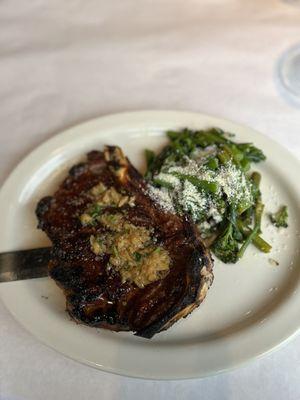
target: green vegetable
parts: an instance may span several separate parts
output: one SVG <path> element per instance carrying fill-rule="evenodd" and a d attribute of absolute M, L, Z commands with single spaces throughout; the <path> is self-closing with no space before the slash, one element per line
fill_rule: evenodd
<path fill-rule="evenodd" d="M 225 138 L 224 133 L 221 129 L 213 128 L 212 128 L 205 131 L 198 131 L 194 132 L 190 131 L 190 135 L 194 135 L 197 146 L 198 145 L 202 147 L 206 147 L 210 145 L 216 144 L 220 144 L 230 142 L 229 140 Z"/>
<path fill-rule="evenodd" d="M 253 183 L 256 187 L 258 190 L 261 180 L 261 174 L 258 172 L 256 171 L 252 173 L 251 178 L 251 179 Z"/>
<path fill-rule="evenodd" d="M 234 161 L 238 166 L 240 162 L 244 157 L 243 153 L 240 151 L 239 150 L 237 146 L 232 144 L 225 144 L 220 148 L 223 148 L 228 154 L 233 161 Z"/>
<path fill-rule="evenodd" d="M 252 204 L 253 203 L 248 200 L 243 200 L 238 203 L 240 204 L 237 204 L 237 211 L 238 215 L 240 215 L 246 211 L 250 208 L 251 208 Z"/>
<path fill-rule="evenodd" d="M 142 256 L 142 254 L 138 252 L 134 252 L 133 254 L 135 261 L 139 262 L 141 260 Z"/>
<path fill-rule="evenodd" d="M 173 185 L 165 180 L 156 177 L 160 172 L 169 173 L 178 178 L 183 183 L 188 180 L 202 194 L 213 200 L 213 205 L 222 217 L 222 221 L 211 224 L 212 220 L 208 213 L 202 210 L 198 212 L 197 207 L 197 201 L 191 197 L 184 210 L 174 196 L 174 207 L 179 214 L 189 213 L 195 222 L 208 222 L 210 228 L 205 230 L 212 239 L 212 250 L 216 256 L 225 262 L 235 262 L 243 256 L 248 245 L 252 243 L 263 252 L 270 252 L 271 246 L 260 236 L 261 230 L 261 220 L 264 209 L 259 186 L 261 178 L 259 172 L 248 174 L 252 163 L 262 161 L 266 158 L 262 151 L 250 143 L 237 143 L 231 140 L 233 135 L 229 134 L 218 128 L 213 128 L 205 130 L 193 131 L 189 129 L 166 132 L 170 142 L 157 156 L 150 151 L 147 155 L 147 177 L 156 187 L 164 187 L 170 190 L 174 190 Z M 184 167 L 189 159 L 194 159 L 210 171 L 215 171 L 218 175 L 218 169 L 231 163 L 243 173 L 252 196 L 240 196 L 237 201 L 226 196 L 216 182 L 199 178 L 193 174 L 188 174 L 176 172 L 169 172 L 170 167 L 179 166 Z M 214 239 L 215 232 L 220 234 Z"/>
<path fill-rule="evenodd" d="M 179 131 L 167 131 L 167 133 L 166 133 L 170 140 L 171 139 L 173 141 L 179 138 L 182 133 Z"/>
<path fill-rule="evenodd" d="M 264 204 L 261 201 L 261 199 L 258 199 L 257 203 L 256 203 L 254 215 L 255 225 L 258 226 L 258 233 L 261 233 L 261 221 L 264 208 Z"/>
<path fill-rule="evenodd" d="M 250 161 L 246 158 L 243 158 L 240 162 L 240 166 L 244 172 L 248 172 L 251 166 L 251 165 Z"/>
<path fill-rule="evenodd" d="M 269 253 L 271 251 L 272 247 L 269 243 L 265 241 L 262 237 L 257 234 L 256 235 L 252 240 L 252 243 L 261 251 L 265 253 Z"/>
<path fill-rule="evenodd" d="M 261 230 L 261 220 L 263 212 L 264 206 L 263 202 L 262 204 L 261 194 L 259 186 L 261 181 L 261 177 L 260 173 L 256 172 L 253 172 L 251 176 L 252 184 L 252 190 L 253 196 L 255 200 L 254 216 L 255 222 L 259 227 L 259 233 Z"/>
<path fill-rule="evenodd" d="M 261 251 L 265 253 L 269 253 L 271 251 L 272 247 L 270 244 L 265 241 L 262 237 L 257 234 L 252 240 L 252 243 Z M 253 231 L 246 225 L 242 225 L 244 224 L 240 221 L 238 224 L 240 230 L 246 239 Z"/>
<path fill-rule="evenodd" d="M 270 219 L 273 224 L 277 227 L 284 227 L 284 228 L 288 227 L 288 213 L 287 206 L 284 205 L 276 212 L 272 214 L 270 214 Z"/>
<path fill-rule="evenodd" d="M 213 242 L 212 250 L 217 257 L 222 261 L 226 263 L 236 263 L 238 259 L 239 246 L 237 241 L 234 237 L 234 231 L 232 223 L 229 223 L 226 227 L 224 231 L 219 235 L 214 243 Z"/>
<path fill-rule="evenodd" d="M 183 181 L 186 180 L 193 184 L 197 189 L 206 191 L 207 192 L 216 193 L 218 189 L 218 185 L 214 182 L 210 182 L 205 180 L 201 180 L 194 176 L 182 174 L 177 172 L 172 172 L 171 174 L 176 177 Z"/>
<path fill-rule="evenodd" d="M 231 159 L 230 155 L 225 150 L 221 150 L 217 155 L 218 158 L 221 164 L 223 164 L 223 165 L 229 162 Z"/>
<path fill-rule="evenodd" d="M 242 258 L 244 254 L 246 249 L 249 245 L 261 231 L 261 221 L 264 208 L 264 205 L 261 200 L 261 194 L 259 188 L 261 177 L 259 173 L 255 172 L 251 176 L 253 183 L 256 187 L 257 194 L 256 195 L 256 202 L 254 210 L 254 227 L 252 232 L 247 236 L 238 253 L 238 258 Z"/>
<path fill-rule="evenodd" d="M 262 161 L 266 159 L 266 157 L 262 151 L 254 146 L 252 143 L 242 143 L 240 144 L 236 144 L 239 150 L 243 152 L 245 158 L 247 158 L 250 162 L 254 162 L 256 163 Z"/>
<path fill-rule="evenodd" d="M 172 189 L 174 188 L 172 184 L 171 183 L 166 181 L 162 179 L 156 178 L 154 178 L 153 181 L 153 183 L 155 186 L 164 187 L 168 189 Z"/>
<path fill-rule="evenodd" d="M 240 259 L 244 255 L 245 251 L 248 246 L 253 240 L 256 236 L 259 230 L 259 228 L 260 227 L 256 226 L 255 227 L 253 230 L 246 239 L 245 241 L 239 250 L 237 254 L 237 258 Z"/>
<path fill-rule="evenodd" d="M 216 170 L 219 166 L 219 162 L 218 158 L 212 157 L 210 158 L 209 158 L 205 165 L 206 166 L 211 170 Z"/>
<path fill-rule="evenodd" d="M 149 171 L 151 170 L 154 164 L 155 158 L 156 157 L 154 152 L 152 150 L 146 149 L 145 151 L 146 163 L 148 172 Z"/>
<path fill-rule="evenodd" d="M 148 150 L 146 156 L 148 160 L 148 172 L 157 172 L 164 162 L 179 161 L 184 155 L 189 156 L 197 146 L 204 148 L 211 145 L 217 145 L 219 149 L 227 152 L 227 157 L 232 158 L 236 164 L 240 166 L 244 170 L 248 170 L 250 162 L 258 162 L 264 160 L 266 158 L 263 152 L 250 143 L 236 143 L 229 139 L 230 135 L 217 128 L 212 128 L 207 130 L 195 131 L 184 129 L 180 131 L 168 131 L 166 135 L 170 138 L 170 142 L 159 155 L 154 157 L 154 153 Z"/>
<path fill-rule="evenodd" d="M 254 218 L 255 223 L 253 231 L 248 235 L 245 241 L 241 247 L 238 253 L 238 258 L 240 258 L 244 255 L 245 251 L 248 246 L 254 239 L 260 231 L 262 214 L 263 213 L 264 205 L 262 204 L 260 199 L 258 199 L 258 200 L 255 207 Z"/>

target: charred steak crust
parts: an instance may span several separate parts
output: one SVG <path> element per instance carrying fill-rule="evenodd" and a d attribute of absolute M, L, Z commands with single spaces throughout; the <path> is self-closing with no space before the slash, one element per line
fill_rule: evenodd
<path fill-rule="evenodd" d="M 179 319 L 186 316 L 203 301 L 213 279 L 212 268 L 213 264 L 210 254 L 201 241 L 193 225 L 188 220 L 163 211 L 147 194 L 147 184 L 118 147 L 107 146 L 103 152 L 93 151 L 87 155 L 87 162 L 78 164 L 71 168 L 69 174 L 52 197 L 48 196 L 40 200 L 36 209 L 39 228 L 46 232 L 53 244 L 52 257 L 49 266 L 49 274 L 64 291 L 66 298 L 68 312 L 73 319 L 80 323 L 117 331 L 134 331 L 136 335 L 151 339 L 156 333 L 168 328 Z M 162 278 L 148 284 L 142 288 L 130 281 L 122 282 L 119 272 L 112 268 L 107 268 L 110 255 L 97 255 L 91 250 L 90 237 L 103 229 L 98 226 L 83 226 L 80 221 L 80 216 L 91 202 L 90 190 L 101 181 L 107 188 L 112 187 L 121 192 L 134 197 L 135 202 L 133 207 L 126 204 L 121 207 L 129 223 L 151 229 L 158 243 L 167 250 L 171 260 L 170 268 L 168 274 Z"/>

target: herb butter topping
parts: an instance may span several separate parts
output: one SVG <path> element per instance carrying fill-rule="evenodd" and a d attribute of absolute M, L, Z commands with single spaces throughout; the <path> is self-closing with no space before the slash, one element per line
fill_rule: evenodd
<path fill-rule="evenodd" d="M 104 208 L 109 207 L 119 208 L 124 206 L 128 204 L 129 206 L 134 207 L 135 197 L 120 193 L 113 187 L 107 188 L 104 184 L 100 182 L 90 190 L 90 194 L 93 202 L 87 209 L 80 217 L 81 223 L 84 225 L 95 225 Z"/>
<path fill-rule="evenodd" d="M 80 217 L 80 220 L 83 226 L 93 226 L 96 232 L 90 236 L 90 240 L 91 250 L 98 256 L 109 256 L 109 261 L 107 265 L 108 270 L 113 268 L 120 273 L 122 282 L 133 282 L 140 288 L 146 287 L 145 286 L 166 276 L 169 272 L 171 261 L 167 250 L 157 244 L 152 230 L 142 226 L 137 226 L 131 223 L 126 220 L 126 212 L 121 208 L 125 205 L 134 206 L 134 198 L 126 195 L 121 194 L 113 187 L 108 188 L 101 183 L 90 190 L 90 193 L 94 201 Z M 105 227 L 105 232 L 98 232 L 98 227 L 103 230 Z"/>
<path fill-rule="evenodd" d="M 126 221 L 122 214 L 114 214 L 104 213 L 100 218 L 100 222 L 109 230 L 107 233 L 99 235 L 92 235 L 90 239 L 91 247 L 92 251 L 97 255 L 102 255 L 106 254 L 110 255 L 108 268 L 115 268 L 121 275 L 123 282 L 128 281 L 134 282 L 138 287 L 142 288 L 148 284 L 164 277 L 168 274 L 170 266 L 170 258 L 167 251 L 163 248 L 157 245 L 151 237 L 152 233 L 149 229 L 140 226 L 136 226 Z"/>

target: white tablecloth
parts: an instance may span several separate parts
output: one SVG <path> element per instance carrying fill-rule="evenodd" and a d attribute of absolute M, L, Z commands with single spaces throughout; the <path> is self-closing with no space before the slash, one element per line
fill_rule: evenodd
<path fill-rule="evenodd" d="M 300 158 L 300 110 L 287 103 L 279 96 L 274 77 L 276 61 L 282 52 L 300 40 L 300 9 L 277 0 L 88 0 L 30 0 L 1 0 L 0 5 L 0 178 L 2 182 L 19 160 L 37 145 L 61 130 L 90 118 L 114 112 L 142 109 L 170 109 L 199 111 L 231 119 L 250 126 L 277 140 Z M 0 302 L 0 399 L 90 399 L 157 399 L 244 399 L 273 399 L 298 400 L 300 396 L 300 336 L 274 353 L 233 372 L 200 380 L 161 382 L 136 380 L 100 372 L 65 358 L 40 343 L 20 326 Z"/>

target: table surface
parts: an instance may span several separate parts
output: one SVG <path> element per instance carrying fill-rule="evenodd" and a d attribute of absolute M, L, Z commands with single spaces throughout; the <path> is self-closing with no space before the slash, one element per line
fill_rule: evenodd
<path fill-rule="evenodd" d="M 300 9 L 278 0 L 121 0 L 76 0 L 65 2 L 58 0 L 1 0 L 0 5 L 0 117 L 1 123 L 0 146 L 0 179 L 1 183 L 20 160 L 33 148 L 63 129 L 93 117 L 121 111 L 147 109 L 168 109 L 198 111 L 230 119 L 248 125 L 277 140 L 300 158 L 300 110 L 288 103 L 280 96 L 276 82 L 276 63 L 282 52 L 300 40 Z M 0 302 L 0 399 L 90 399 L 200 399 L 300 399 L 300 336 L 277 351 L 235 371 L 200 380 L 159 382 L 131 379 L 98 371 L 70 360 L 41 344 L 18 324 Z"/>

